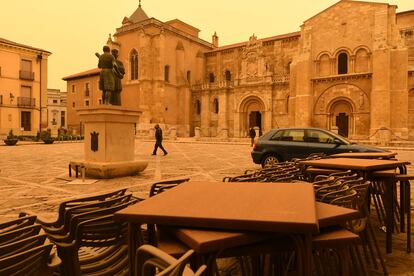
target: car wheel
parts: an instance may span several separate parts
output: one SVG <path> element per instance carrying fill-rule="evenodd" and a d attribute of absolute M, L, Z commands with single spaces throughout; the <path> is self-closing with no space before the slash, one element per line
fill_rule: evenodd
<path fill-rule="evenodd" d="M 261 164 L 263 168 L 266 167 L 270 167 L 280 162 L 278 157 L 274 154 L 268 154 L 270 155 L 266 155 Z"/>

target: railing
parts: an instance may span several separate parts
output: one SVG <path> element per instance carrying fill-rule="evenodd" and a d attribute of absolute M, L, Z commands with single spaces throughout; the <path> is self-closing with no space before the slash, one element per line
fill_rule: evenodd
<path fill-rule="evenodd" d="M 209 82 L 198 84 L 193 85 L 192 84 L 191 89 L 196 90 L 212 89 L 225 88 L 232 88 L 234 85 L 234 81 L 219 81 L 211 83 Z"/>
<path fill-rule="evenodd" d="M 34 72 L 29 71 L 25 71 L 21 70 L 20 69 L 19 74 L 20 79 L 25 80 L 34 80 Z"/>
<path fill-rule="evenodd" d="M 17 106 L 22 107 L 35 107 L 35 98 L 23 97 L 17 97 Z"/>

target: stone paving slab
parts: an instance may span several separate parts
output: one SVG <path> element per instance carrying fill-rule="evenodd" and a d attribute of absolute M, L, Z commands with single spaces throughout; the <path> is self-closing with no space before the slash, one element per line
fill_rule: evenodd
<path fill-rule="evenodd" d="M 245 170 L 259 168 L 259 166 L 252 163 L 250 155 L 251 148 L 248 143 L 205 143 L 198 141 L 194 142 L 172 142 L 166 141 L 164 146 L 170 154 L 163 156 L 160 151 L 158 156 L 151 156 L 154 141 L 136 140 L 136 159 L 144 159 L 149 161 L 148 168 L 139 175 L 114 179 L 100 180 L 93 184 L 67 184 L 75 178 L 68 177 L 68 167 L 69 161 L 83 158 L 83 143 L 57 143 L 50 145 L 35 143 L 29 144 L 19 144 L 13 147 L 0 146 L 0 222 L 16 217 L 20 211 L 28 211 L 36 214 L 45 219 L 52 219 L 56 217 L 57 208 L 60 202 L 80 196 L 86 196 L 122 188 L 127 188 L 136 196 L 146 198 L 148 194 L 151 184 L 157 181 L 177 178 L 188 177 L 194 180 L 222 181 L 223 177 L 242 174 Z M 405 233 L 394 236 L 394 253 L 385 257 L 391 275 L 414 275 L 414 254 L 405 254 Z M 410 150 L 398 150 L 397 159 L 414 162 L 414 152 Z M 383 250 L 385 234 L 379 230 L 380 226 L 376 224 L 377 234 Z M 408 166 L 409 172 L 414 173 L 414 165 Z"/>

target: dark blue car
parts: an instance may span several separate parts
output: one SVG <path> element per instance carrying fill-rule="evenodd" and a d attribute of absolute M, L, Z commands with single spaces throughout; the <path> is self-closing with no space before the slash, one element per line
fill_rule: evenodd
<path fill-rule="evenodd" d="M 323 129 L 315 128 L 283 128 L 279 129 L 274 129 L 261 136 L 255 145 L 251 154 L 254 162 L 263 166 L 285 161 L 289 161 L 293 158 L 304 158 L 313 153 L 324 153 L 328 155 L 347 152 L 384 152 L 385 150 L 379 148 L 355 144 L 350 142 L 345 138 L 339 135 Z"/>

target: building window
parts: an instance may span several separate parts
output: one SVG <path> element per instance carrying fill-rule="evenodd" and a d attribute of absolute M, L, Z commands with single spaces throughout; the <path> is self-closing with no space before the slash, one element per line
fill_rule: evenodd
<path fill-rule="evenodd" d="M 3 103 L 3 95 L 0 95 L 0 105 L 4 104 Z"/>
<path fill-rule="evenodd" d="M 76 86 L 74 85 L 72 85 L 72 90 L 71 88 L 72 93 L 76 92 Z"/>
<path fill-rule="evenodd" d="M 164 80 L 167 82 L 169 82 L 169 69 L 170 69 L 169 65 L 165 65 L 164 70 Z"/>
<path fill-rule="evenodd" d="M 100 106 L 102 103 L 102 99 L 98 99 L 100 100 L 98 101 Z"/>
<path fill-rule="evenodd" d="M 189 84 L 191 81 L 191 71 L 187 71 L 187 80 Z"/>
<path fill-rule="evenodd" d="M 231 77 L 231 72 L 228 70 L 226 70 L 225 73 L 225 77 L 226 81 L 231 81 L 232 75 Z"/>
<path fill-rule="evenodd" d="M 65 125 L 65 111 L 61 111 L 61 127 L 64 127 Z"/>
<path fill-rule="evenodd" d="M 25 131 L 31 131 L 31 112 L 23 111 L 21 113 L 21 128 Z"/>
<path fill-rule="evenodd" d="M 345 53 L 340 53 L 338 56 L 338 74 L 347 74 L 348 72 L 348 55 Z"/>
<path fill-rule="evenodd" d="M 131 80 L 138 80 L 138 54 L 136 50 L 134 48 L 131 52 L 130 57 L 130 62 L 131 76 Z"/>
<path fill-rule="evenodd" d="M 216 115 L 219 111 L 219 103 L 217 98 L 215 98 L 213 102 L 213 108 L 215 114 L 216 112 Z"/>
<path fill-rule="evenodd" d="M 89 83 L 85 83 L 85 97 L 89 97 Z"/>
<path fill-rule="evenodd" d="M 85 102 L 85 106 L 89 106 L 89 100 L 86 100 Z"/>
<path fill-rule="evenodd" d="M 201 111 L 201 104 L 199 100 L 196 100 L 195 105 L 196 114 L 199 115 L 200 115 Z"/>
<path fill-rule="evenodd" d="M 73 108 L 75 108 L 75 102 L 73 102 L 72 105 Z"/>
<path fill-rule="evenodd" d="M 214 83 L 215 81 L 215 77 L 214 73 L 210 73 L 209 76 L 209 81 L 210 83 Z"/>
<path fill-rule="evenodd" d="M 34 74 L 32 71 L 32 61 L 30 60 L 26 60 L 22 59 L 21 61 L 20 68 L 20 79 L 29 80 L 34 80 Z"/>

